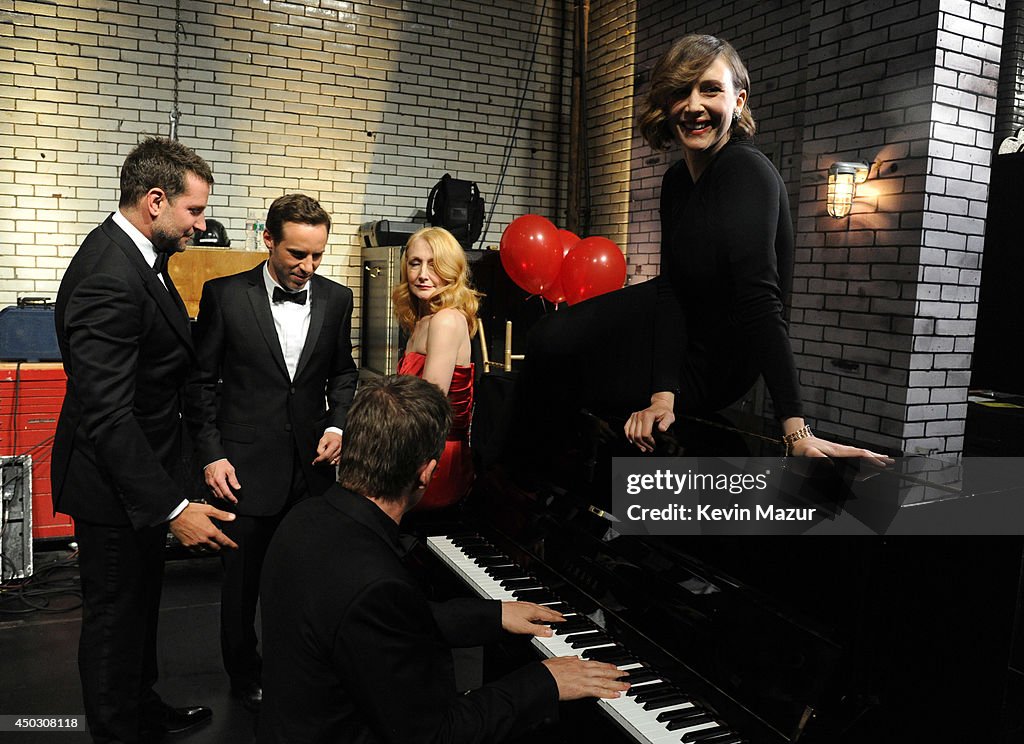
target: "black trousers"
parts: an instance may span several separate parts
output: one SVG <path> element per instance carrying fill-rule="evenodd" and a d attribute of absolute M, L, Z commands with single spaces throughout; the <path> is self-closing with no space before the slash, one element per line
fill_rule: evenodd
<path fill-rule="evenodd" d="M 272 537 L 288 510 L 297 502 L 308 496 L 309 490 L 296 449 L 293 459 L 292 474 L 289 497 L 285 507 L 277 514 L 265 516 L 236 515 L 236 519 L 222 524 L 222 531 L 238 545 L 237 550 L 223 549 L 221 555 L 223 571 L 221 601 L 221 645 L 224 667 L 234 687 L 260 683 L 262 664 L 255 627 L 260 580 L 264 559 Z"/>
<path fill-rule="evenodd" d="M 676 397 L 676 413 L 707 414 L 722 409 L 737 399 L 757 380 L 757 367 L 742 348 L 708 349 L 706 344 L 690 337 L 682 314 L 674 327 L 658 315 L 658 282 L 650 281 L 620 289 L 546 315 L 531 331 L 508 418 L 505 452 L 517 467 L 544 469 L 571 444 L 571 434 L 589 425 L 579 412 L 585 410 L 608 421 L 618 434 L 630 413 L 646 408 L 655 389 L 656 348 L 666 344 L 677 344 L 679 379 L 683 394 Z"/>
<path fill-rule="evenodd" d="M 153 687 L 157 680 L 156 637 L 164 566 L 165 524 L 137 531 L 131 528 L 96 525 L 76 520 L 83 607 L 79 652 L 79 665 L 86 715 L 92 737 L 96 743 L 121 742 L 128 744 L 148 741 L 144 731 L 160 728 L 165 718 L 165 707 Z"/>

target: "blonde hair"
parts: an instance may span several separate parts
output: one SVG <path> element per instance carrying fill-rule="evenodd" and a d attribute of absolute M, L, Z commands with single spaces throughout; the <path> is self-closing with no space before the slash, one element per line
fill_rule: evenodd
<path fill-rule="evenodd" d="M 393 289 L 392 298 L 395 313 L 400 324 L 410 334 L 420 318 L 448 308 L 454 308 L 465 316 L 471 338 L 476 332 L 480 298 L 484 296 L 470 285 L 470 273 L 465 253 L 455 238 L 442 227 L 426 227 L 415 232 L 408 240 L 402 254 L 400 273 L 400 283 Z M 410 295 L 408 287 L 408 269 L 406 253 L 411 245 L 418 240 L 424 240 L 432 250 L 434 269 L 440 279 L 446 283 L 429 299 L 427 312 L 422 312 L 422 304 Z"/>
<path fill-rule="evenodd" d="M 679 39 L 654 65 L 647 94 L 639 104 L 637 118 L 637 129 L 644 140 L 655 150 L 668 150 L 675 140 L 667 112 L 720 56 L 730 69 L 734 90 L 751 92 L 749 74 L 737 52 L 728 42 L 713 36 L 691 34 Z M 748 102 L 731 126 L 730 137 L 737 139 L 751 139 L 756 131 L 756 125 Z"/>

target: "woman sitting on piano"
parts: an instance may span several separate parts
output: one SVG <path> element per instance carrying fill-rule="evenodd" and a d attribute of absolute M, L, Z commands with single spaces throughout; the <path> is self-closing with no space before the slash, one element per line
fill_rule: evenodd
<path fill-rule="evenodd" d="M 629 415 L 623 429 L 628 440 L 643 452 L 654 451 L 654 428 L 664 433 L 679 415 L 713 413 L 737 401 L 763 375 L 780 419 L 788 452 L 798 455 L 884 458 L 863 449 L 839 445 L 814 435 L 803 419 L 799 388 L 783 305 L 793 259 L 793 234 L 786 187 L 773 164 L 750 142 L 756 128 L 749 103 L 750 76 L 732 45 L 713 36 L 689 35 L 676 42 L 654 66 L 648 93 L 638 105 L 638 130 L 655 151 L 678 145 L 683 156 L 666 171 L 661 189 L 661 275 L 655 280 L 611 292 L 550 315 L 534 328 L 526 354 L 515 439 L 521 446 L 524 437 L 548 434 L 557 439 L 558 420 L 582 408 L 611 417 Z"/>
<path fill-rule="evenodd" d="M 464 497 L 473 483 L 474 471 L 468 440 L 468 433 L 473 405 L 474 366 L 471 361 L 470 341 L 476 330 L 480 294 L 470 286 L 467 258 L 460 245 L 448 231 L 439 227 L 427 227 L 416 232 L 407 241 L 401 264 L 401 283 L 394 288 L 392 298 L 398 322 L 410 336 L 397 370 L 399 374 L 415 375 L 438 386 L 447 396 L 453 410 L 453 420 L 443 455 L 417 509 L 432 509 L 453 505 Z"/>

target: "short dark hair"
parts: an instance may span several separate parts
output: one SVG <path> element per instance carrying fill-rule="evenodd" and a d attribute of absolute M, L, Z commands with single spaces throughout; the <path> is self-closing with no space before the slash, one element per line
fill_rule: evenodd
<path fill-rule="evenodd" d="M 330 217 L 317 200 L 303 194 L 296 193 L 282 196 L 276 199 L 270 206 L 265 225 L 275 243 L 279 242 L 283 236 L 283 224 L 287 222 L 310 225 L 326 225 L 329 234 L 331 223 Z"/>
<path fill-rule="evenodd" d="M 729 42 L 711 35 L 690 34 L 676 41 L 655 64 L 646 96 L 642 97 L 637 107 L 637 128 L 643 139 L 655 150 L 668 150 L 674 142 L 673 127 L 668 115 L 668 108 L 721 56 L 731 72 L 733 86 L 738 91 L 745 90 L 748 94 L 748 101 L 743 107 L 737 120 L 733 122 L 730 132 L 731 139 L 750 139 L 755 135 L 756 127 L 749 102 L 750 84 L 749 74 L 739 55 Z"/>
<path fill-rule="evenodd" d="M 195 151 L 178 141 L 157 137 L 150 137 L 138 144 L 126 158 L 120 172 L 120 195 L 119 206 L 128 207 L 135 204 L 154 187 L 163 190 L 169 200 L 173 200 L 186 191 L 186 174 L 190 172 L 211 186 L 214 182 L 210 166 Z"/>
<path fill-rule="evenodd" d="M 362 495 L 389 502 L 398 501 L 403 491 L 414 483 L 418 469 L 432 459 L 439 459 L 443 451 L 452 416 L 450 405 L 446 397 L 436 385 L 411 375 L 396 375 L 362 382 L 347 416 L 337 481 L 346 488 Z"/>

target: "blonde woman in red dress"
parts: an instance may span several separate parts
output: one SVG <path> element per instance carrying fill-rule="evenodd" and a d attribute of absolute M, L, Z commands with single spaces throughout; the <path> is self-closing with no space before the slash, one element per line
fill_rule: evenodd
<path fill-rule="evenodd" d="M 468 434 L 473 405 L 474 366 L 471 361 L 470 339 L 475 334 L 480 294 L 470 286 L 467 258 L 460 245 L 448 231 L 439 227 L 428 227 L 415 232 L 406 243 L 401 266 L 401 282 L 393 289 L 392 297 L 398 321 L 410 337 L 398 367 L 398 373 L 417 376 L 438 386 L 447 396 L 453 410 L 453 421 L 442 458 L 418 509 L 432 509 L 455 504 L 468 492 L 474 477 Z"/>

